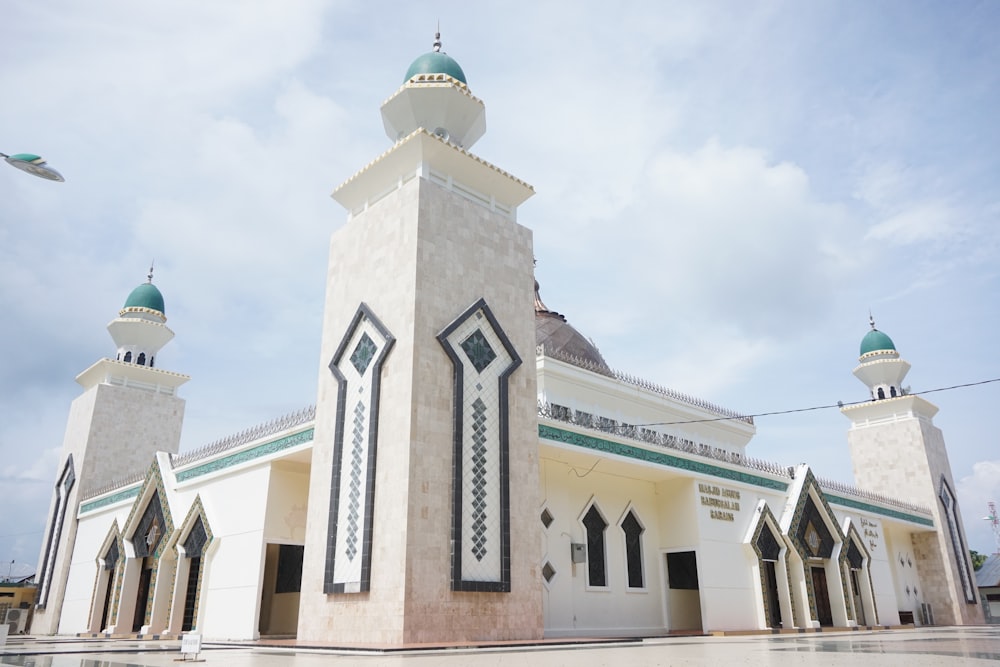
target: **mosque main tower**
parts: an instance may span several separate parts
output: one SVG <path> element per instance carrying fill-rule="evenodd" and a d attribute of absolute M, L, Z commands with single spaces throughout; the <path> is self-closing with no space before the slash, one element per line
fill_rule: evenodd
<path fill-rule="evenodd" d="M 534 193 L 531 186 L 468 151 L 485 132 L 485 104 L 471 93 L 462 67 L 442 50 L 439 34 L 431 51 L 417 58 L 406 72 L 402 86 L 381 105 L 382 122 L 393 146 L 335 189 L 332 197 L 348 211 L 347 223 L 331 236 L 298 629 L 298 641 L 393 643 L 540 638 L 544 630 L 538 557 L 538 464 L 532 233 L 517 222 L 517 207 Z"/>
<path fill-rule="evenodd" d="M 942 432 L 932 421 L 939 408 L 920 396 L 910 394 L 902 384 L 911 366 L 901 358 L 891 338 L 877 329 L 872 318 L 871 329 L 862 339 L 858 366 L 852 371 L 869 389 L 871 401 L 842 407 L 842 413 L 852 421 L 848 435 L 854 476 L 858 487 L 878 493 L 891 492 L 894 498 L 930 509 L 936 530 L 913 533 L 911 537 L 916 567 L 923 585 L 922 598 L 931 612 L 922 622 L 949 625 L 983 623 L 951 468 Z"/>

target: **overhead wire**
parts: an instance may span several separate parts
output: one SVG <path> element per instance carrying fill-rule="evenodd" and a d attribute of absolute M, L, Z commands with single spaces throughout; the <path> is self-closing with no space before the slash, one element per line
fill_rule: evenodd
<path fill-rule="evenodd" d="M 629 426 L 636 427 L 663 426 L 725 421 L 742 420 L 771 416 L 806 412 L 834 408 L 840 408 L 872 402 L 872 399 L 849 402 L 838 401 L 834 404 L 812 406 L 808 407 L 740 415 L 710 418 L 636 424 Z M 982 385 L 991 383 L 1000 382 L 1000 378 L 991 379 L 942 387 L 916 392 L 909 392 L 901 396 L 914 396 Z"/>

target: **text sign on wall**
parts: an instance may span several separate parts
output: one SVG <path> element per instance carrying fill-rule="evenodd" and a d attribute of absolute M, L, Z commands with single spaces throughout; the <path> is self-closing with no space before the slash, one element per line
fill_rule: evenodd
<path fill-rule="evenodd" d="M 734 512 L 740 511 L 740 491 L 704 483 L 699 483 L 698 488 L 700 495 L 701 505 L 710 508 L 710 518 L 722 521 L 735 521 Z"/>
<path fill-rule="evenodd" d="M 864 536 L 867 540 L 871 551 L 874 552 L 878 547 L 880 538 L 880 534 L 878 530 L 879 526 L 876 522 L 867 519 L 864 517 L 860 517 L 860 523 L 862 527 Z"/>

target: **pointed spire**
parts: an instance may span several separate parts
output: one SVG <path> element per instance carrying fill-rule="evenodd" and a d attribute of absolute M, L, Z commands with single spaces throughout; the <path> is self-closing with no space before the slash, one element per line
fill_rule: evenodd
<path fill-rule="evenodd" d="M 147 283 L 151 284 L 152 282 L 154 267 L 155 259 L 151 260 L 151 264 L 149 269 L 149 273 L 147 275 Z"/>
<path fill-rule="evenodd" d="M 566 321 L 565 317 L 559 313 L 549 310 L 547 306 L 541 301 L 539 284 L 537 280 L 534 281 L 535 295 L 535 310 L 536 314 L 541 314 L 553 316 L 562 320 Z"/>
<path fill-rule="evenodd" d="M 869 310 L 869 322 L 872 330 L 876 330 L 875 322 L 871 310 Z"/>
<path fill-rule="evenodd" d="M 534 287 L 535 293 L 534 297 L 535 301 L 535 313 L 545 312 L 549 312 L 548 309 L 542 301 L 540 297 L 540 292 L 538 280 L 534 280 Z"/>
<path fill-rule="evenodd" d="M 440 27 L 440 21 L 438 20 L 436 33 L 435 34 L 435 39 L 433 43 L 433 52 L 441 52 L 442 44 L 441 40 Z"/>

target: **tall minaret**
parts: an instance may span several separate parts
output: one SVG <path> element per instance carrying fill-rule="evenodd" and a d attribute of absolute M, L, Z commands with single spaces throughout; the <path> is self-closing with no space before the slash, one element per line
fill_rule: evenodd
<path fill-rule="evenodd" d="M 901 385 L 911 365 L 900 357 L 891 339 L 876 328 L 872 318 L 871 329 L 861 341 L 859 365 L 853 372 L 870 390 L 871 401 L 842 408 L 842 413 L 852 421 L 848 436 L 856 485 L 861 488 L 884 494 L 890 493 L 898 499 L 929 508 L 933 514 L 935 530 L 912 533 L 912 546 L 922 587 L 923 600 L 930 604 L 936 624 L 967 624 L 984 622 L 979 605 L 948 455 L 942 433 L 931 421 L 939 408 L 919 396 L 909 395 Z"/>
<path fill-rule="evenodd" d="M 37 573 L 39 587 L 32 629 L 35 634 L 53 634 L 59 631 L 58 622 L 77 530 L 76 517 L 81 493 L 96 488 L 147 467 L 157 451 L 177 453 L 184 412 L 184 400 L 176 396 L 177 388 L 188 380 L 189 376 L 154 368 L 155 357 L 174 334 L 165 324 L 163 295 L 152 282 L 152 267 L 147 281 L 131 291 L 119 315 L 107 326 L 117 348 L 116 359 L 102 359 L 76 377 L 84 392 L 71 405 Z"/>
<path fill-rule="evenodd" d="M 348 210 L 348 221 L 331 238 L 298 634 L 299 640 L 387 643 L 541 637 L 543 629 L 538 550 L 537 412 L 534 368 L 533 257 L 531 232 L 517 223 L 517 207 L 534 193 L 529 185 L 467 151 L 485 131 L 485 105 L 470 92 L 462 67 L 443 51 L 438 34 L 432 50 L 414 60 L 401 86 L 382 106 L 383 124 L 394 146 L 337 188 L 332 196 Z"/>

